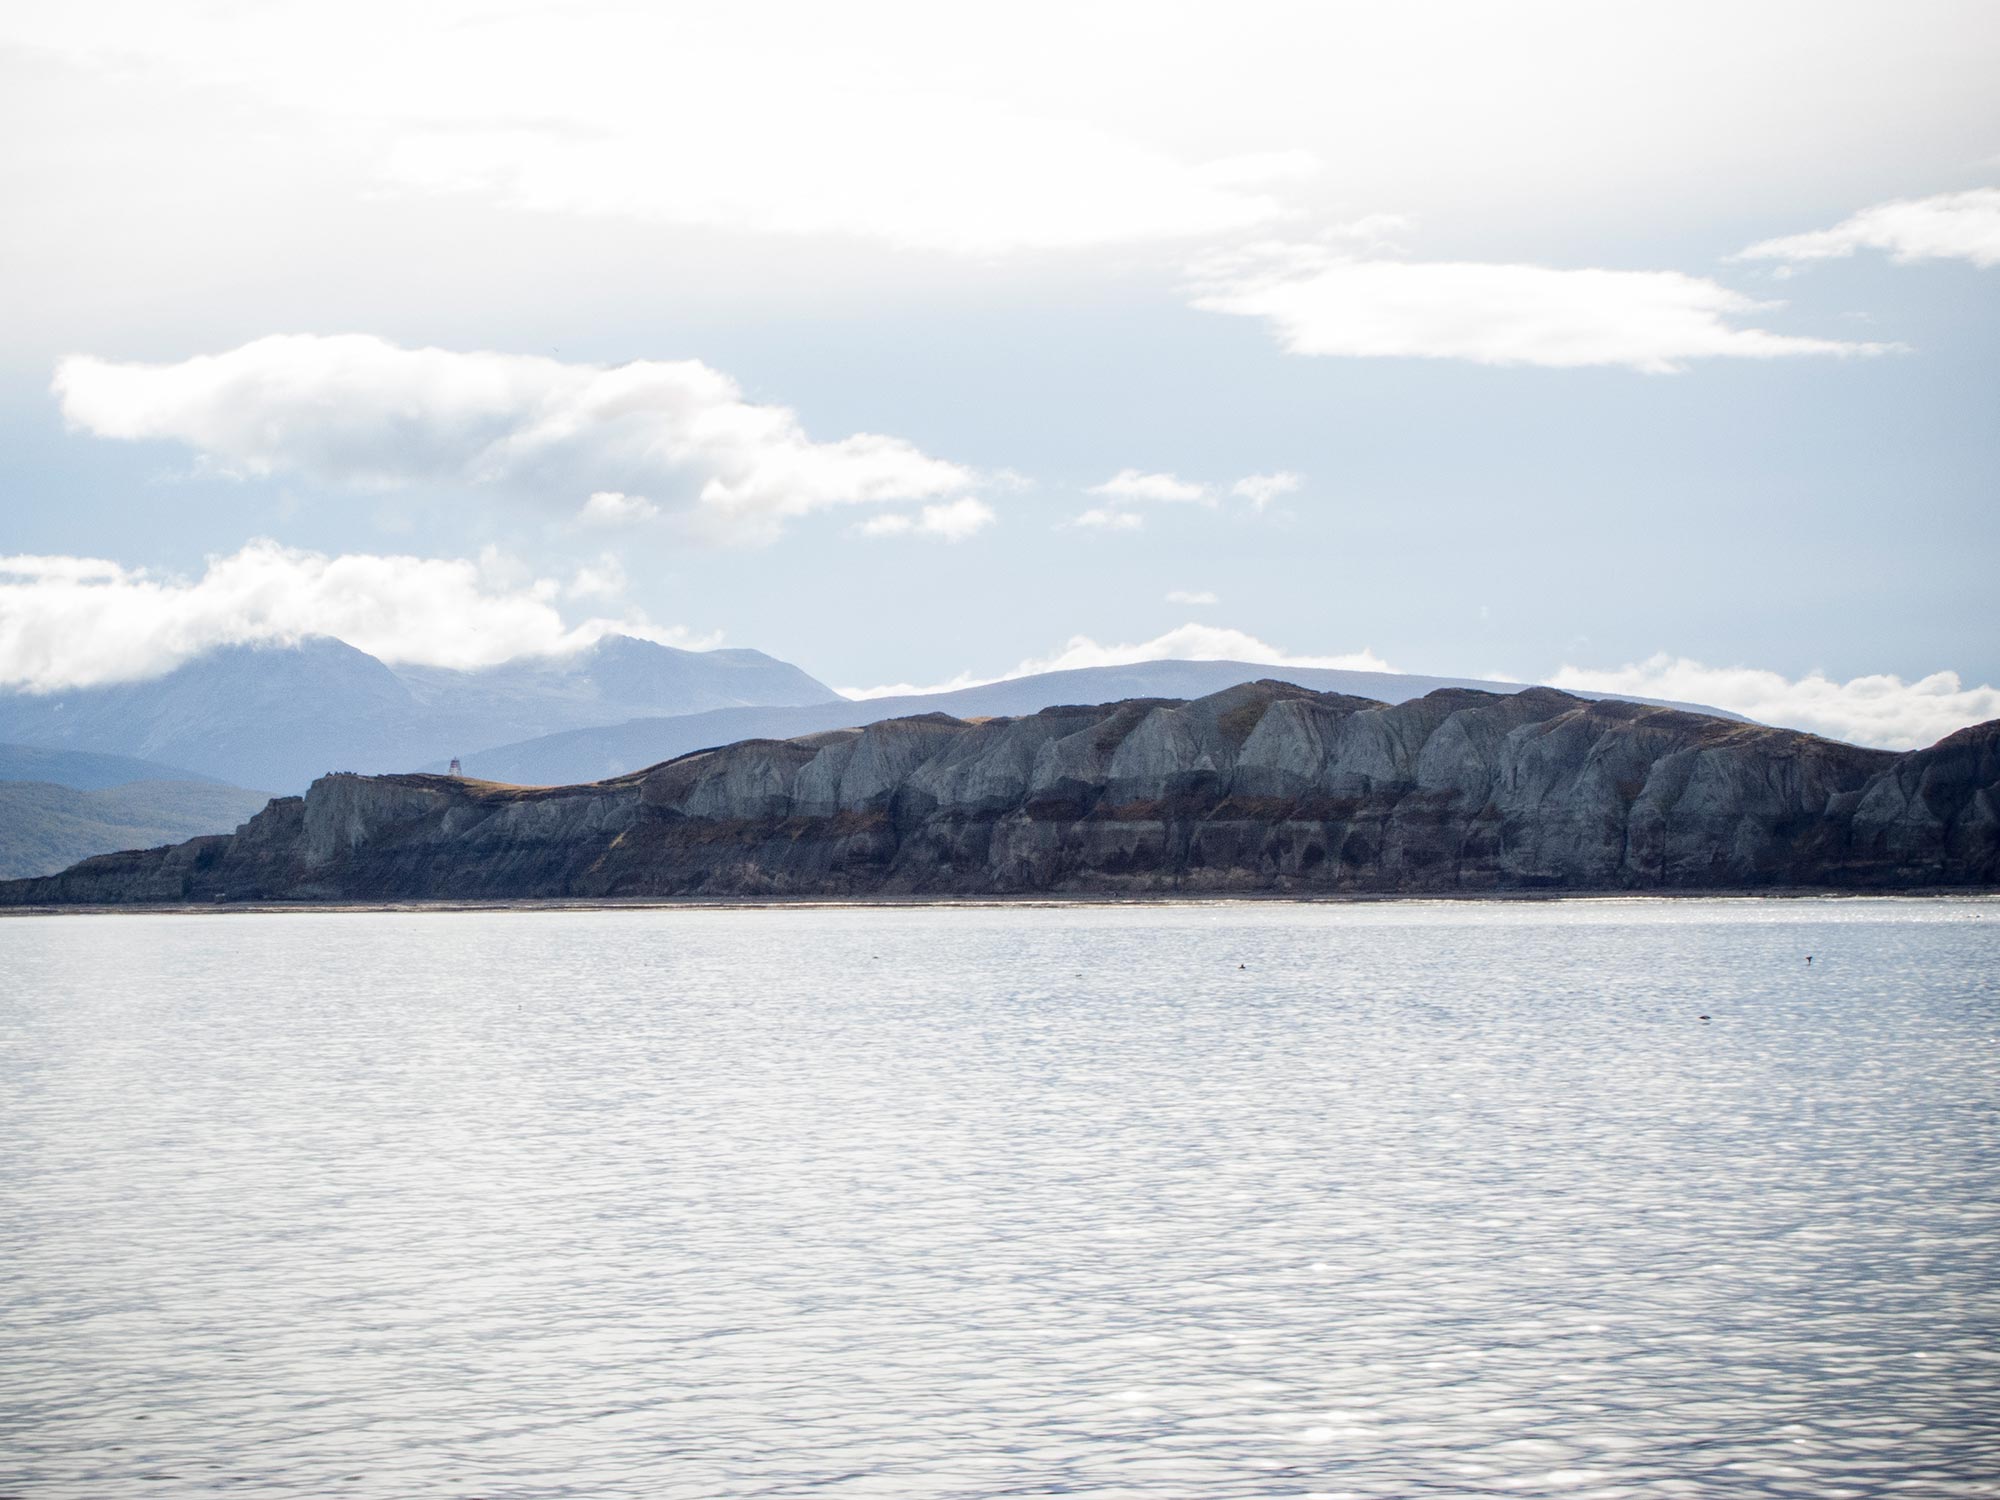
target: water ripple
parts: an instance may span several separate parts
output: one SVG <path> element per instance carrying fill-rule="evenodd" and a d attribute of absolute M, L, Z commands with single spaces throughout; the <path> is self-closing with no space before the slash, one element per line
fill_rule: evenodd
<path fill-rule="evenodd" d="M 1789 901 L 296 915 L 16 919 L 0 922 L 0 1484 L 5 1496 L 913 1497 L 1988 1496 L 2000 1491 L 2000 1073 L 2000 902 Z"/>

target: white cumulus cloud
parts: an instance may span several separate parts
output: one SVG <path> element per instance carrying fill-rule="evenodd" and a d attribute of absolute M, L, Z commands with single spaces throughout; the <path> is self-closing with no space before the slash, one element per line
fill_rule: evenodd
<path fill-rule="evenodd" d="M 1197 273 L 1192 304 L 1200 309 L 1262 319 L 1287 351 L 1303 355 L 1456 359 L 1490 365 L 1621 366 L 1652 373 L 1674 372 L 1699 358 L 1872 354 L 1892 346 L 1788 335 L 1738 324 L 1740 318 L 1775 308 L 1707 279 L 1678 272 L 1551 268 L 1533 265 L 1355 259 L 1323 246 L 1278 245 L 1212 262 Z"/>
<path fill-rule="evenodd" d="M 1240 630 L 1190 622 L 1142 643 L 1103 644 L 1088 636 L 1076 635 L 1051 654 L 1022 661 L 1011 670 L 992 675 L 961 674 L 946 682 L 921 686 L 906 683 L 840 690 L 846 697 L 861 699 L 939 692 L 1055 671 L 1166 660 L 1239 661 L 1278 668 L 1319 668 L 1384 672 L 1396 670 L 1369 650 L 1336 655 L 1296 655 Z"/>
<path fill-rule="evenodd" d="M 1927 746 L 1957 729 L 2000 716 L 2000 689 L 1991 686 L 1965 687 L 1955 673 L 1943 670 L 1910 683 L 1887 673 L 1856 677 L 1843 682 L 1817 671 L 1795 680 L 1774 671 L 1742 667 L 1719 668 L 1664 653 L 1614 669 L 1584 669 L 1566 665 L 1548 681 L 1555 687 L 1610 694 L 1623 694 L 1711 705 L 1737 712 L 1760 722 L 1808 731 L 1853 743 L 1902 750 Z"/>
<path fill-rule="evenodd" d="M 555 579 L 524 577 L 503 558 L 441 559 L 361 554 L 330 556 L 257 540 L 227 556 L 212 558 L 198 579 L 163 577 L 96 559 L 24 556 L 0 558 L 0 686 L 48 691 L 154 676 L 211 647 L 251 642 L 285 642 L 327 634 L 385 660 L 462 667 L 487 665 L 523 655 L 571 651 L 613 632 L 683 646 L 712 645 L 677 627 L 662 629 L 637 616 L 566 621 L 556 602 L 561 595 L 606 597 L 623 587 L 615 558 L 581 570 L 566 588 Z"/>
<path fill-rule="evenodd" d="M 1087 493 L 1103 496 L 1118 502 L 1213 503 L 1213 494 L 1206 485 L 1182 480 L 1170 473 L 1150 473 L 1127 467 L 1102 483 L 1090 487 Z"/>
<path fill-rule="evenodd" d="M 1764 240 L 1740 252 L 1739 259 L 1770 259 L 1798 262 L 1847 257 L 1862 249 L 1882 250 L 1901 263 L 1938 259 L 1962 259 L 1982 268 L 2000 265 L 2000 188 L 1983 188 L 1916 199 L 1890 201 L 1863 209 L 1831 228 Z"/>
<path fill-rule="evenodd" d="M 865 433 L 830 442 L 813 441 L 790 408 L 750 402 L 730 377 L 698 361 L 640 361 L 613 367 L 510 354 L 403 348 L 373 336 L 268 336 L 228 352 L 169 364 L 122 363 L 78 355 L 61 361 L 53 384 L 69 424 L 104 438 L 180 441 L 222 471 L 240 475 L 300 474 L 323 482 L 378 488 L 418 483 L 501 484 L 543 492 L 620 496 L 585 503 L 585 520 L 631 520 L 643 516 L 626 488 L 682 494 L 695 527 L 725 540 L 768 541 L 787 520 L 827 506 L 931 500 L 972 486 L 974 474 L 896 438 Z"/>
<path fill-rule="evenodd" d="M 992 509 L 978 499 L 963 497 L 954 501 L 926 506 L 916 513 L 886 512 L 869 518 L 858 528 L 863 535 L 877 537 L 912 535 L 953 542 L 965 540 L 993 523 L 997 519 Z"/>

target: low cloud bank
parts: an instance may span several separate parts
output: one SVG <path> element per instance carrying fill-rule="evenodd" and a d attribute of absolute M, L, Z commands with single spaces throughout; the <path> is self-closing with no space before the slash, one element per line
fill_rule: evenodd
<path fill-rule="evenodd" d="M 1926 747 L 1961 727 L 2000 717 L 2000 690 L 1990 686 L 1965 687 L 1955 672 L 1941 671 L 1910 683 L 1888 674 L 1861 676 L 1842 682 L 1815 671 L 1795 681 L 1773 671 L 1743 667 L 1719 668 L 1664 653 L 1614 669 L 1584 669 L 1566 665 L 1548 680 L 1558 688 L 1676 700 L 1727 709 L 1764 723 L 1802 730 L 1857 744 L 1900 750 Z"/>
<path fill-rule="evenodd" d="M 678 627 L 661 629 L 639 616 L 565 622 L 558 599 L 615 595 L 624 584 L 616 565 L 587 567 L 571 579 L 516 577 L 516 567 L 494 553 L 477 560 L 355 554 L 330 556 L 256 540 L 232 555 L 212 559 L 196 580 L 160 577 L 97 558 L 0 556 L 0 687 L 49 692 L 158 675 L 211 647 L 258 642 L 289 643 L 313 635 L 331 635 L 386 661 L 478 668 L 522 655 L 555 654 L 580 648 L 609 633 L 629 634 L 683 647 L 714 645 Z"/>

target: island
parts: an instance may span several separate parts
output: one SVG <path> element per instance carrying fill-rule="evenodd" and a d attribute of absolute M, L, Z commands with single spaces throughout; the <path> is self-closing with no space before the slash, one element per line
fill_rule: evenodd
<path fill-rule="evenodd" d="M 1142 699 L 970 721 L 936 713 L 781 740 L 751 740 L 694 752 L 628 775 L 585 785 L 528 788 L 436 774 L 324 775 L 301 797 L 276 798 L 232 834 L 88 859 L 56 875 L 0 883 L 0 906 L 760 898 L 1190 895 L 1308 895 L 1976 889 L 2000 885 L 2000 719 L 1961 730 L 1928 749 L 1897 753 L 1654 705 L 1586 700 L 1545 687 L 1509 694 L 1449 688 L 1395 706 L 1266 679 L 1189 701 Z"/>

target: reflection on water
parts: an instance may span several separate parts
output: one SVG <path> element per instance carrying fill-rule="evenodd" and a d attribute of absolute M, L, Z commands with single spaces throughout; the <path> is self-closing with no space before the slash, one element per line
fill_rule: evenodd
<path fill-rule="evenodd" d="M 391 914 L 23 919 L 0 922 L 0 1485 L 6 1495 L 903 1496 L 1993 1495 L 2000 1482 L 1996 1245 L 2000 1245 L 2000 903 L 1848 901 Z"/>

